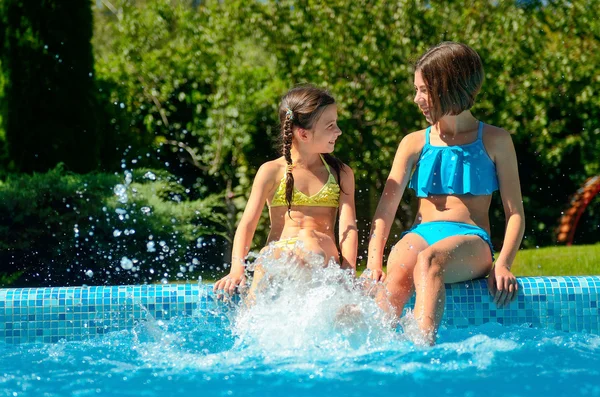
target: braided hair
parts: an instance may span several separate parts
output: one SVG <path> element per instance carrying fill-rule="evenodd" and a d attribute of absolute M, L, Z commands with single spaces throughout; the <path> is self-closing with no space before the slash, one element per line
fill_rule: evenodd
<path fill-rule="evenodd" d="M 291 155 L 291 151 L 293 135 L 293 125 L 305 129 L 311 129 L 319 119 L 325 109 L 328 105 L 335 104 L 335 100 L 331 94 L 325 90 L 309 85 L 303 85 L 292 89 L 286 93 L 282 99 L 279 109 L 279 115 L 281 126 L 281 150 L 287 164 L 286 171 L 286 187 L 285 198 L 288 208 L 288 214 L 290 213 L 292 204 L 294 184 L 294 178 L 292 172 L 293 165 Z M 323 157 L 329 166 L 334 169 L 339 181 L 343 163 L 339 160 L 327 152 Z"/>
<path fill-rule="evenodd" d="M 286 109 L 286 114 L 285 119 L 282 125 L 283 151 L 283 154 L 287 164 L 286 171 L 286 188 L 285 197 L 288 207 L 288 214 L 291 210 L 294 184 L 294 178 L 292 172 L 292 167 L 293 167 L 291 154 L 291 150 L 293 134 L 292 126 L 293 122 L 293 111 L 290 109 Z"/>

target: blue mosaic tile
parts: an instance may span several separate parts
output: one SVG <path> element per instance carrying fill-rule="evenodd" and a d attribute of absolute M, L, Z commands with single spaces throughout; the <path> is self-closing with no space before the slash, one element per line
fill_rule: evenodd
<path fill-rule="evenodd" d="M 156 319 L 168 320 L 174 317 L 201 318 L 206 327 L 221 327 L 226 313 L 235 305 L 215 300 L 210 286 L 193 284 L 161 285 L 6 289 L 0 289 L 0 339 L 8 343 L 40 342 L 54 343 L 60 340 L 82 340 L 114 331 L 133 328 L 134 324 L 151 316 Z M 497 308 L 488 292 L 485 279 L 446 285 L 446 303 L 443 324 L 448 327 L 467 327 L 492 322 L 508 325 L 521 324 L 564 331 L 598 333 L 600 328 L 600 276 L 583 277 L 548 277 L 518 278 L 520 289 L 517 299 L 505 308 Z M 410 309 L 415 305 L 413 296 L 405 308 Z"/>

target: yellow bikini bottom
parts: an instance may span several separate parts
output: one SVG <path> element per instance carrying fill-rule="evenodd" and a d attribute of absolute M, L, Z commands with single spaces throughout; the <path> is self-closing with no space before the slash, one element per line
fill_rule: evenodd
<path fill-rule="evenodd" d="M 298 239 L 297 237 L 292 237 L 294 238 L 291 238 L 279 240 L 273 243 L 273 246 L 278 248 L 282 248 L 293 249 Z"/>

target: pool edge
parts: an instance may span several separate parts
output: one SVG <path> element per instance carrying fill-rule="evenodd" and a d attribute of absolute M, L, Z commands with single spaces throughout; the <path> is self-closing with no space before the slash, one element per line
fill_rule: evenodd
<path fill-rule="evenodd" d="M 36 288 L 0 288 L 0 340 L 10 344 L 35 342 L 52 343 L 62 340 L 71 341 L 93 338 L 115 331 L 130 329 L 138 322 L 150 318 L 166 320 L 176 317 L 209 317 L 214 324 L 220 321 L 220 313 L 225 313 L 229 306 L 215 300 L 210 285 L 189 283 L 145 285 Z M 525 324 L 529 326 L 574 332 L 600 333 L 600 310 L 599 306 L 600 276 L 576 276 L 572 277 L 518 277 L 520 291 L 516 300 L 504 308 L 497 308 L 488 292 L 486 280 L 481 279 L 446 285 L 446 306 L 443 323 L 447 327 L 461 327 L 475 326 L 490 322 L 496 322 L 506 325 Z M 409 309 L 414 304 L 414 297 L 407 305 Z"/>

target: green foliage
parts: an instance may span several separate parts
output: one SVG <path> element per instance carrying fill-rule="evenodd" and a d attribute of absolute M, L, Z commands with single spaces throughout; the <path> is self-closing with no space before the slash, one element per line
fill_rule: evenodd
<path fill-rule="evenodd" d="M 5 89 L 7 82 L 6 74 L 3 69 L 2 64 L 2 57 L 0 57 L 0 174 L 2 173 L 3 169 L 2 165 L 7 164 L 8 160 L 7 150 L 6 133 L 3 120 L 3 116 L 6 112 Z M 4 31 L 0 28 L 0 53 L 4 48 Z M 0 10 L 0 22 L 4 22 L 4 19 L 2 17 L 2 13 Z"/>
<path fill-rule="evenodd" d="M 92 34 L 92 22 L 91 1 L 72 4 L 54 0 L 35 2 L 16 0 L 5 0 L 0 5 L 1 47 L 0 55 L 5 82 L 2 110 L 2 121 L 6 136 L 9 159 L 7 166 L 12 170 L 25 172 L 44 171 L 55 166 L 59 162 L 63 162 L 72 170 L 83 172 L 96 169 L 100 163 L 93 74 L 93 58 L 90 42 Z"/>
<path fill-rule="evenodd" d="M 10 210 L 4 199 L 21 202 L 1 219 L 15 218 L 17 235 L 2 228 L 3 252 L 11 252 L 12 268 L 0 269 L 6 276 L 27 268 L 21 280 L 47 275 L 50 262 L 59 275 L 72 266 L 80 281 L 100 282 L 98 269 L 115 268 L 123 255 L 146 261 L 137 273 L 138 280 L 160 279 L 156 257 L 145 251 L 146 236 L 177 236 L 179 243 L 160 237 L 179 253 L 164 258 L 171 275 L 176 257 L 187 263 L 186 246 L 194 247 L 196 235 L 232 235 L 259 165 L 279 155 L 274 143 L 279 134 L 277 107 L 280 98 L 291 86 L 308 82 L 330 89 L 338 101 L 342 134 L 335 153 L 355 170 L 360 234 L 365 237 L 399 141 L 408 133 L 427 125 L 412 102 L 413 63 L 426 49 L 442 40 L 462 41 L 474 47 L 482 56 L 487 77 L 473 112 L 479 119 L 512 131 L 518 156 L 527 221 L 525 247 L 553 244 L 553 230 L 571 195 L 587 177 L 600 173 L 600 116 L 600 79 L 595 69 L 600 60 L 600 24 L 589 10 L 597 8 L 598 0 L 577 0 L 569 2 L 491 2 L 487 0 L 435 2 L 400 1 L 230 1 L 184 2 L 172 0 L 141 1 L 115 0 L 112 8 L 94 7 L 94 56 L 89 55 L 89 5 L 45 10 L 57 2 L 31 3 L 9 0 L 0 5 L 2 55 L 0 59 L 0 163 L 9 165 L 2 157 L 4 127 L 14 169 L 35 169 L 43 163 L 27 162 L 13 153 L 18 144 L 18 153 L 65 161 L 72 170 L 90 169 L 92 163 L 111 170 L 124 155 L 122 166 L 166 167 L 170 176 L 150 182 L 136 171 L 131 184 L 127 185 L 130 201 L 119 204 L 111 189 L 123 177 L 101 174 L 78 176 L 55 170 L 43 176 L 34 175 L 16 196 L 17 177 L 11 176 L 1 189 L 3 211 Z M 412 224 L 416 202 L 410 191 L 400 206 L 393 235 Z M 498 249 L 502 241 L 504 217 L 498 194 L 493 201 L 491 216 L 494 243 Z M 598 213 L 591 207 L 581 225 L 580 241 L 590 242 L 597 231 Z M 114 212 L 118 208 L 135 212 L 144 206 L 152 207 L 152 216 L 120 221 Z M 254 242 L 259 246 L 269 229 L 265 217 Z M 111 233 L 115 228 L 136 230 L 136 234 L 115 238 Z M 102 236 L 98 250 L 91 249 L 89 232 Z M 111 277 L 133 281 L 133 273 L 111 271 Z M 42 13 L 48 20 L 48 30 L 33 28 Z M 51 114 L 35 112 L 35 103 L 46 103 Z M 84 268 L 94 270 L 94 279 L 79 279 Z M 11 125 L 12 108 L 26 116 Z M 88 182 L 84 198 L 72 193 Z M 71 21 L 75 35 L 63 23 L 66 14 Z M 85 123 L 88 134 L 72 135 Z M 90 80 L 91 60 L 95 59 L 95 73 Z M 46 258 L 43 266 L 32 258 Z M 156 274 L 143 273 L 152 266 Z M 54 219 L 47 230 L 45 219 Z M 75 223 L 81 232 L 74 238 Z"/>
<path fill-rule="evenodd" d="M 95 40 L 99 77 L 120 87 L 111 93 L 111 101 L 125 104 L 127 122 L 137 133 L 165 142 L 181 154 L 193 158 L 200 173 L 195 186 L 200 192 L 226 191 L 230 219 L 229 228 L 233 232 L 236 213 L 243 208 L 253 174 L 262 162 L 277 155 L 270 144 L 278 135 L 276 108 L 280 96 L 292 85 L 308 82 L 329 88 L 338 100 L 343 134 L 336 149 L 340 158 L 351 165 L 356 172 L 359 227 L 366 230 L 386 179 L 398 143 L 405 134 L 425 127 L 425 122 L 412 102 L 412 64 L 426 49 L 444 39 L 466 42 L 481 53 L 487 77 L 473 113 L 480 119 L 512 131 L 519 160 L 527 220 L 526 246 L 552 243 L 552 230 L 572 193 L 586 177 L 600 172 L 600 122 L 597 116 L 599 81 L 594 69 L 599 60 L 599 24 L 587 10 L 596 0 L 579 0 L 572 2 L 492 2 L 480 0 L 470 2 L 354 1 L 335 0 L 324 3 L 309 1 L 207 2 L 198 7 L 162 0 L 138 7 L 125 1 L 117 13 L 100 14 Z M 491 216 L 496 246 L 500 245 L 505 220 L 499 197 L 495 197 Z M 397 230 L 413 223 L 415 200 L 409 192 L 398 212 Z"/>
<path fill-rule="evenodd" d="M 132 174 L 126 171 L 125 176 L 98 173 L 82 175 L 65 172 L 60 166 L 46 173 L 41 174 L 9 176 L 0 186 L 0 273 L 7 274 L 22 273 L 16 283 L 22 285 L 39 283 L 57 285 L 89 283 L 94 284 L 157 281 L 163 279 L 186 279 L 220 262 L 225 231 L 221 225 L 226 223 L 221 196 L 212 195 L 200 200 L 190 200 L 185 188 L 171 175 L 163 171 L 139 170 Z M 135 270 L 122 269 L 121 263 L 124 257 L 132 260 Z"/>
<path fill-rule="evenodd" d="M 275 116 L 279 97 L 288 86 L 276 77 L 276 58 L 267 50 L 244 38 L 235 21 L 237 9 L 223 4 L 209 4 L 196 8 L 166 0 L 158 0 L 139 7 L 125 1 L 116 12 L 100 11 L 96 12 L 96 33 L 94 39 L 97 77 L 102 88 L 101 103 L 108 108 L 110 124 L 106 129 L 122 131 L 127 140 L 142 149 L 150 144 L 160 144 L 163 157 L 170 153 L 177 159 L 169 161 L 171 171 L 183 176 L 200 196 L 223 191 L 229 215 L 227 225 L 231 235 L 234 231 L 237 215 L 243 209 L 253 175 L 260 164 L 273 157 L 272 142 L 277 135 Z M 261 223 L 261 235 L 265 235 L 266 224 Z"/>

